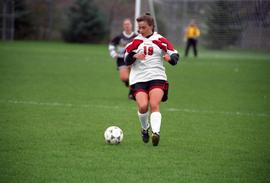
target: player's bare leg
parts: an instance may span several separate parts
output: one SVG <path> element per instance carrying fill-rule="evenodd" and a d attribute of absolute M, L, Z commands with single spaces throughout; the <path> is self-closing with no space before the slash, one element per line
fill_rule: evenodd
<path fill-rule="evenodd" d="M 151 113 L 150 120 L 152 131 L 152 142 L 153 146 L 157 146 L 159 142 L 160 136 L 161 119 L 162 119 L 161 113 L 159 111 L 159 106 L 161 101 L 164 94 L 163 90 L 159 88 L 154 88 L 156 89 L 153 89 L 149 92 L 150 104 Z"/>
<path fill-rule="evenodd" d="M 119 76 L 120 80 L 124 83 L 126 87 L 129 87 L 129 76 L 130 68 L 125 66 L 126 67 L 120 67 L 119 70 Z M 129 99 L 133 99 L 133 95 L 132 95 L 130 90 L 129 89 L 128 97 Z"/>
<path fill-rule="evenodd" d="M 141 133 L 143 142 L 148 143 L 149 141 L 149 137 L 148 130 L 150 126 L 148 120 L 149 116 L 148 107 L 148 97 L 147 93 L 143 92 L 140 92 L 136 94 L 136 100 L 138 108 L 138 114 L 139 120 L 141 124 L 141 129 L 142 127 Z"/>
<path fill-rule="evenodd" d="M 120 80 L 124 82 L 127 87 L 130 85 L 128 85 L 129 75 L 129 68 L 127 67 L 120 67 L 119 70 L 119 76 Z"/>

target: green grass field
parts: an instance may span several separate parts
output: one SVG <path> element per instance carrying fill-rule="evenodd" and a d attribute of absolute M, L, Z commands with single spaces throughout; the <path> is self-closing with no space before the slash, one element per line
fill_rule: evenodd
<path fill-rule="evenodd" d="M 153 147 L 151 143 L 145 144 L 141 141 L 140 132 L 140 126 L 137 116 L 135 103 L 127 99 L 127 90 L 119 80 L 114 61 L 109 56 L 106 45 L 76 45 L 60 43 L 36 42 L 20 42 L 6 43 L 0 41 L 0 182 L 6 183 L 13 182 L 27 183 L 32 182 L 83 182 L 112 183 L 124 182 L 128 183 L 149 182 L 161 183 L 198 182 L 202 183 L 263 182 L 270 182 L 270 53 L 235 51 L 201 51 L 199 59 L 188 58 L 184 59 L 175 68 L 166 63 L 167 74 L 170 82 L 169 100 L 161 105 L 161 112 L 163 116 L 160 143 L 159 147 Z M 119 145 L 115 146 L 105 144 L 103 137 L 104 130 L 111 125 L 120 126 L 124 132 L 124 141 Z"/>

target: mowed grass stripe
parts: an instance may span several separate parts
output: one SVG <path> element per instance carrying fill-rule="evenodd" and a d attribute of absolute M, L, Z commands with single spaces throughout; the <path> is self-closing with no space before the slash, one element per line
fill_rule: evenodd
<path fill-rule="evenodd" d="M 122 110 L 124 111 L 132 109 L 134 110 L 137 108 L 133 107 L 127 109 L 122 106 L 117 106 L 113 105 L 113 106 L 106 105 L 86 104 L 75 104 L 69 103 L 51 102 L 53 103 L 45 102 L 28 101 L 8 100 L 0 100 L 0 104 L 1 103 L 9 104 L 7 103 L 14 104 L 34 105 L 40 106 L 59 107 L 73 107 L 92 108 L 110 109 L 115 110 Z M 219 114 L 237 116 L 246 116 L 265 117 L 270 117 L 270 114 L 266 113 L 243 112 L 233 111 L 211 111 L 203 110 L 191 109 L 171 108 L 165 108 L 164 111 L 175 112 L 180 112 L 195 113 L 214 114 Z"/>

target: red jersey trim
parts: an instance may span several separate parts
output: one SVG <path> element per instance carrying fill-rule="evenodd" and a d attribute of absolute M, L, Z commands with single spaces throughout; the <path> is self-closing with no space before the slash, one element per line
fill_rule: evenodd
<path fill-rule="evenodd" d="M 165 52 L 167 52 L 167 45 L 163 43 L 159 40 L 153 40 L 152 42 L 155 44 L 161 49 Z"/>
<path fill-rule="evenodd" d="M 172 43 L 169 42 L 166 38 L 162 37 L 158 39 L 161 41 L 161 42 L 166 44 L 167 45 L 167 49 L 171 51 L 174 51 L 174 47 Z"/>
<path fill-rule="evenodd" d="M 144 40 L 134 39 L 130 45 L 128 47 L 127 45 L 126 51 L 129 53 L 138 48 L 139 46 L 143 41 Z"/>

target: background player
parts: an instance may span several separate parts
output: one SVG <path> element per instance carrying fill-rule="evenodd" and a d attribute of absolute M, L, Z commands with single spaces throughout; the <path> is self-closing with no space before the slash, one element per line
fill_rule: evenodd
<path fill-rule="evenodd" d="M 132 30 L 132 24 L 130 19 L 128 18 L 123 21 L 123 32 L 112 39 L 109 44 L 109 51 L 112 58 L 116 59 L 117 69 L 119 72 L 119 77 L 122 82 L 128 87 L 129 85 L 129 67 L 125 64 L 124 59 L 125 46 L 130 42 L 131 42 L 136 35 Z M 131 96 L 129 92 L 129 94 L 129 99 Z"/>
<path fill-rule="evenodd" d="M 149 140 L 149 135 L 148 131 L 151 124 L 152 134 L 152 144 L 157 147 L 160 137 L 161 117 L 162 118 L 159 108 L 160 102 L 167 100 L 168 92 L 168 85 L 167 78 L 163 64 L 163 59 L 172 65 L 176 65 L 179 58 L 178 52 L 174 49 L 172 44 L 165 38 L 157 33 L 154 32 L 154 20 L 148 13 L 136 19 L 138 23 L 139 35 L 126 47 L 125 62 L 131 66 L 130 76 L 129 80 L 132 93 L 137 103 L 138 109 L 138 116 L 141 123 L 142 131 L 142 139 L 146 144 Z M 150 125 L 149 122 L 149 114 L 148 109 L 150 105 Z"/>
<path fill-rule="evenodd" d="M 198 27 L 195 23 L 195 20 L 191 20 L 190 24 L 188 26 L 185 31 L 186 44 L 185 55 L 187 58 L 190 46 L 193 47 L 194 55 L 196 58 L 198 54 L 197 48 L 198 38 L 200 35 L 200 31 Z"/>

